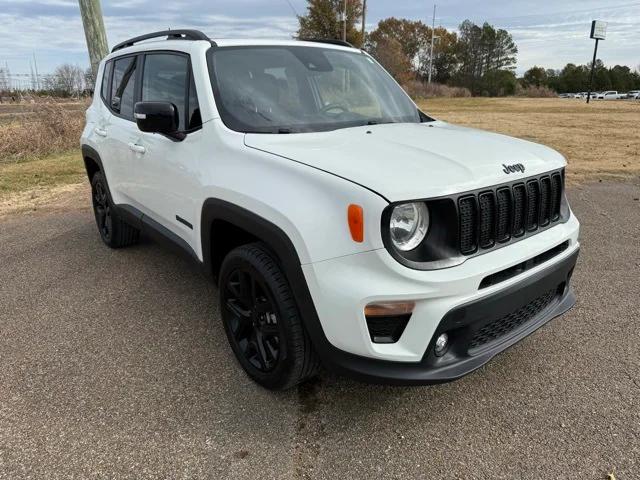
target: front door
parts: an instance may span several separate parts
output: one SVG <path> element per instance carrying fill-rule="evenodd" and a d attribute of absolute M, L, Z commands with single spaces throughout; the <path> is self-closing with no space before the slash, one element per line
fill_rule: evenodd
<path fill-rule="evenodd" d="M 196 244 L 194 234 L 194 227 L 197 217 L 197 208 L 194 193 L 198 191 L 198 154 L 202 139 L 201 121 L 197 95 L 191 72 L 188 54 L 173 52 L 145 53 L 141 78 L 141 101 L 160 101 L 173 103 L 177 108 L 179 116 L 179 130 L 188 134 L 183 140 L 179 141 L 160 134 L 137 131 L 134 145 L 142 151 L 133 153 L 137 156 L 135 177 L 138 184 L 134 187 L 144 207 L 143 213 L 180 237 L 194 248 Z"/>

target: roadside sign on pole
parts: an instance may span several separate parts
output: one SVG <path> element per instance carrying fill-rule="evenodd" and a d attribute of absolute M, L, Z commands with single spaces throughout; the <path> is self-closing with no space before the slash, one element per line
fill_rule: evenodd
<path fill-rule="evenodd" d="M 592 23 L 590 37 L 592 39 L 603 40 L 606 38 L 607 22 L 595 20 Z"/>

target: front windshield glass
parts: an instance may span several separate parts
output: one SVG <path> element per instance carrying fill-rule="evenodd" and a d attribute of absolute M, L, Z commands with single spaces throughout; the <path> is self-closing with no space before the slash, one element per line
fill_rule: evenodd
<path fill-rule="evenodd" d="M 421 120 L 417 108 L 402 90 L 379 65 L 364 53 L 317 47 L 293 46 L 270 46 L 266 47 L 225 47 L 212 50 L 212 59 L 214 92 L 223 122 L 230 128 L 237 131 L 261 133 L 292 133 L 322 131 L 358 126 L 385 123 L 417 123 Z"/>

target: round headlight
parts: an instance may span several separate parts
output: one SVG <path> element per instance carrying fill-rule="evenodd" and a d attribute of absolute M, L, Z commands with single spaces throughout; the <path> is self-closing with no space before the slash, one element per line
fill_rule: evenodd
<path fill-rule="evenodd" d="M 429 213 L 425 203 L 407 203 L 396 206 L 391 213 L 390 224 L 390 229 L 391 239 L 395 247 L 402 251 L 408 251 L 412 250 L 418 246 L 426 236 L 429 225 Z"/>

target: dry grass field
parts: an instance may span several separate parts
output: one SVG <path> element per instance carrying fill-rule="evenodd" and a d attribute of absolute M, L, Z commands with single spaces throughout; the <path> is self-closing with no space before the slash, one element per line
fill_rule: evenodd
<path fill-rule="evenodd" d="M 569 161 L 568 177 L 573 182 L 592 179 L 640 177 L 640 102 L 626 101 L 596 101 L 588 105 L 580 100 L 511 98 L 438 98 L 420 102 L 422 110 L 440 119 L 467 126 L 494 131 L 549 145 L 562 153 Z M 77 146 L 84 119 L 84 103 L 64 102 L 60 104 L 0 105 L 0 144 L 0 216 L 3 212 L 30 209 L 47 203 L 55 192 L 66 191 L 68 186 L 82 182 L 83 166 Z"/>
<path fill-rule="evenodd" d="M 640 175 L 640 101 L 593 101 L 588 105 L 582 100 L 538 98 L 439 98 L 421 102 L 420 106 L 427 113 L 439 119 L 458 124 L 497 132 L 548 145 L 562 153 L 569 163 L 568 178 L 577 181 L 586 179 L 623 178 Z"/>

